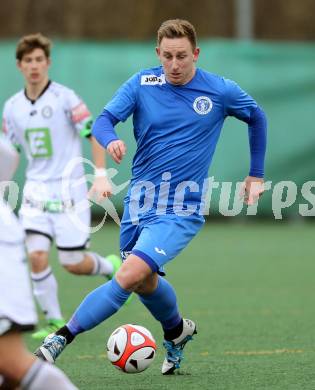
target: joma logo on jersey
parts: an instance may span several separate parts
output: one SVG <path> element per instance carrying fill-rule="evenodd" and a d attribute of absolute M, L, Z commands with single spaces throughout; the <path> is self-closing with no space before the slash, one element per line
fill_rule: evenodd
<path fill-rule="evenodd" d="M 142 75 L 141 78 L 141 85 L 160 85 L 165 84 L 165 76 L 163 73 L 161 76 L 151 75 Z"/>
<path fill-rule="evenodd" d="M 145 78 L 145 82 L 153 82 L 157 81 L 161 82 L 161 79 L 156 76 L 150 76 L 152 77 L 147 77 Z"/>

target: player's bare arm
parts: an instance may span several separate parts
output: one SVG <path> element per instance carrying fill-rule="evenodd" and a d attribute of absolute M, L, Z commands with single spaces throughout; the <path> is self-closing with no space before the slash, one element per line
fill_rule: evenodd
<path fill-rule="evenodd" d="M 104 148 L 99 144 L 93 136 L 90 139 L 91 143 L 93 160 L 95 167 L 95 172 L 94 181 L 92 186 L 89 191 L 88 196 L 90 199 L 94 198 L 98 201 L 101 201 L 105 197 L 110 197 L 112 194 L 112 185 L 110 179 L 108 178 L 105 166 L 106 166 L 105 161 L 106 161 Z"/>

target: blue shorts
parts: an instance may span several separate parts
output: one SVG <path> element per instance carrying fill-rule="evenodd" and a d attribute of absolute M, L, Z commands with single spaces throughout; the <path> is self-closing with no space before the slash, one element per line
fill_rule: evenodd
<path fill-rule="evenodd" d="M 204 219 L 201 215 L 179 216 L 174 214 L 158 215 L 152 215 L 148 217 L 140 219 L 138 224 L 133 224 L 125 213 L 121 223 L 120 242 L 120 249 L 123 260 L 131 253 L 143 259 L 151 268 L 153 272 L 157 272 L 162 275 L 165 275 L 163 266 L 179 254 L 188 244 L 201 228 L 204 223 Z"/>

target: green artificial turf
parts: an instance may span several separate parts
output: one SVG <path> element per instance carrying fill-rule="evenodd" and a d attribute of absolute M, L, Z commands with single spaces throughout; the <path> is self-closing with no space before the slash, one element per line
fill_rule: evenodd
<path fill-rule="evenodd" d="M 78 337 L 64 352 L 57 363 L 81 390 L 112 389 L 140 389 L 144 390 L 159 389 L 230 389 L 236 390 L 277 389 L 294 390 L 315 389 L 315 265 L 314 247 L 315 225 L 308 223 L 261 222 L 249 223 L 227 219 L 218 223 L 207 223 L 201 232 L 183 252 L 166 268 L 168 280 L 175 286 L 178 296 L 180 309 L 183 316 L 194 320 L 198 327 L 198 335 L 186 347 L 180 375 L 162 377 L 160 369 L 164 356 L 161 327 L 135 297 L 132 303 L 92 331 Z M 109 335 L 115 328 L 124 323 L 138 323 L 148 328 L 156 338 L 158 349 L 155 361 L 148 370 L 140 374 L 124 374 L 115 369 L 106 358 L 105 344 Z M 57 261 L 52 261 L 59 283 L 60 298 L 64 315 L 68 318 L 87 293 L 103 282 L 100 277 L 80 277 L 71 275 L 62 270 Z M 102 230 L 92 235 L 92 249 L 104 254 L 118 251 L 119 230 L 115 224 L 107 224 Z M 33 350 L 38 344 L 27 336 L 27 344 Z"/>

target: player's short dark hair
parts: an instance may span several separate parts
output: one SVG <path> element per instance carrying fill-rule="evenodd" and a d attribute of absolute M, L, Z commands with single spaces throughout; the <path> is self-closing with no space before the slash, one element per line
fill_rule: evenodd
<path fill-rule="evenodd" d="M 194 27 L 191 23 L 186 20 L 180 19 L 172 19 L 170 20 L 164 21 L 158 30 L 157 35 L 157 42 L 158 46 L 159 46 L 163 38 L 178 38 L 187 37 L 190 42 L 194 51 L 197 45 L 197 37 L 196 32 Z"/>
<path fill-rule="evenodd" d="M 16 59 L 20 61 L 21 61 L 24 55 L 27 54 L 31 53 L 33 50 L 38 48 L 43 50 L 45 54 L 45 55 L 48 59 L 50 56 L 50 52 L 52 44 L 52 42 L 46 37 L 40 33 L 34 33 L 36 34 L 31 34 L 23 36 L 19 41 L 16 48 Z"/>

